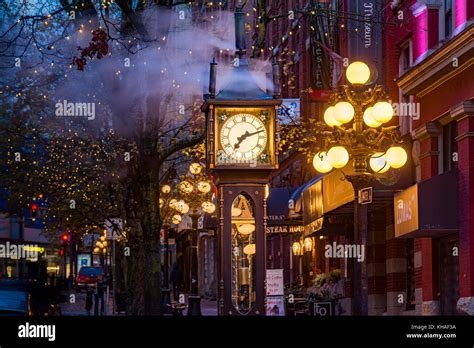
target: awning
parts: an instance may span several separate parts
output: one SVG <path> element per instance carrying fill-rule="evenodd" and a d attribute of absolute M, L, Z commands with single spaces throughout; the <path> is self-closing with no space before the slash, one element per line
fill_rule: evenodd
<path fill-rule="evenodd" d="M 351 184 L 347 181 L 342 180 L 344 176 L 341 171 L 335 171 L 328 174 L 315 176 L 305 184 L 299 187 L 293 194 L 288 202 L 289 208 L 289 217 L 294 219 L 300 217 L 303 221 L 305 235 L 309 235 L 322 229 L 324 221 L 324 214 L 341 206 L 346 204 L 354 199 L 354 191 Z"/>
<path fill-rule="evenodd" d="M 289 218 L 297 218 L 301 219 L 302 217 L 303 206 L 302 203 L 302 196 L 303 192 L 317 182 L 322 179 L 323 175 L 318 175 L 309 180 L 308 182 L 302 185 L 295 190 L 288 201 L 289 213 Z"/>
<path fill-rule="evenodd" d="M 299 188 L 271 188 L 269 195 L 267 199 L 267 226 L 278 225 L 292 225 L 300 223 L 300 221 L 293 220 L 290 214 L 290 210 L 288 202 L 294 194 Z"/>
<path fill-rule="evenodd" d="M 416 184 L 401 192 L 396 194 L 394 200 L 395 237 L 404 238 L 433 237 L 438 237 L 458 231 L 458 206 L 457 189 L 458 171 L 455 169 Z"/>
<path fill-rule="evenodd" d="M 293 219 L 288 216 L 290 216 L 288 202 L 298 188 L 271 188 L 267 200 L 267 233 L 292 233 L 301 231 L 300 226 L 302 224 L 300 216 L 299 219 Z M 216 216 L 212 216 L 206 213 L 204 216 L 203 228 L 208 229 L 216 229 L 218 226 L 218 220 Z"/>
<path fill-rule="evenodd" d="M 339 218 L 341 214 L 353 214 L 353 205 L 347 203 L 354 202 L 355 194 L 352 184 L 344 178 L 344 174 L 353 174 L 353 166 L 349 163 L 346 167 L 341 170 L 336 170 L 323 176 L 320 175 L 313 178 L 307 183 L 296 190 L 289 201 L 290 209 L 289 213 L 291 218 L 302 217 L 305 231 L 304 234 L 307 235 L 317 232 L 324 235 L 344 232 L 347 221 Z M 411 178 L 411 170 L 409 164 L 406 167 L 399 171 L 392 172 L 378 180 L 374 180 L 371 184 L 373 188 L 373 202 L 369 205 L 369 209 L 375 210 L 392 203 L 393 198 L 393 194 L 401 188 L 405 188 L 412 183 Z"/>

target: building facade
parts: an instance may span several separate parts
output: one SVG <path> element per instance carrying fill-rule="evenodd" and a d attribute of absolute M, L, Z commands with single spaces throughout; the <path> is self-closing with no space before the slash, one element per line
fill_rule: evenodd
<path fill-rule="evenodd" d="M 387 48 L 388 55 L 386 81 L 395 95 L 398 87 L 399 96 L 395 100 L 413 102 L 420 110 L 419 114 L 399 120 L 403 130 L 410 133 L 414 142 L 413 153 L 416 169 L 416 182 L 425 183 L 444 180 L 445 185 L 437 192 L 433 192 L 433 199 L 442 202 L 449 196 L 448 188 L 452 187 L 456 194 L 452 201 L 456 208 L 456 222 L 451 229 L 419 233 L 419 238 L 410 238 L 414 245 L 413 261 L 415 273 L 416 314 L 474 314 L 474 271 L 473 178 L 473 164 L 472 154 L 474 143 L 472 135 L 473 128 L 474 68 L 473 54 L 474 50 L 474 2 L 467 0 L 446 0 L 442 1 L 406 1 L 396 6 L 388 16 L 393 16 L 400 12 L 411 16 L 411 24 L 401 28 L 397 36 L 387 37 L 391 51 Z M 446 199 L 444 213 L 448 219 L 449 203 Z M 440 225 L 446 225 L 447 221 L 440 221 Z M 424 216 L 418 216 L 420 222 Z"/>
<path fill-rule="evenodd" d="M 380 11 L 381 20 L 373 19 L 374 28 L 383 22 L 376 42 L 381 53 L 376 61 L 368 62 L 378 70 L 378 82 L 384 85 L 396 110 L 393 125 L 398 124 L 406 144 L 406 149 L 411 155 L 398 183 L 389 187 L 381 185 L 379 191 L 391 191 L 385 196 L 376 198 L 368 213 L 367 273 L 368 277 L 368 315 L 405 315 L 472 314 L 474 262 L 472 220 L 473 213 L 472 126 L 473 98 L 474 94 L 472 42 L 474 3 L 468 0 L 419 1 L 380 1 L 375 5 Z M 322 89 L 314 70 L 319 70 L 317 48 L 311 34 L 312 27 L 305 15 L 289 21 L 282 15 L 307 7 L 304 1 L 266 2 L 268 15 L 282 18 L 272 21 L 267 28 L 265 45 L 259 55 L 268 60 L 277 57 L 280 64 L 282 98 L 301 98 L 301 117 L 321 118 L 325 105 L 322 92 L 313 92 Z M 304 253 L 302 257 L 293 255 L 289 263 L 295 275 L 287 279 L 291 283 L 299 273 L 304 273 L 307 279 L 301 282 L 309 286 L 317 273 L 339 269 L 346 279 L 344 297 L 350 301 L 353 295 L 351 267 L 343 260 L 330 260 L 320 256 L 324 246 L 333 242 L 351 243 L 353 230 L 353 216 L 352 203 L 346 203 L 331 210 L 324 209 L 325 227 L 311 236 L 313 249 Z M 332 32 L 333 38 L 323 43 L 331 58 L 331 77 L 335 76 L 335 66 L 339 58 L 347 57 L 351 62 L 355 51 L 350 37 L 356 29 L 350 15 L 354 5 L 346 1 L 331 2 L 331 9 L 341 14 Z M 274 173 L 271 182 L 273 187 L 296 189 L 309 182 L 317 173 L 298 155 L 282 157 L 280 169 Z M 276 261 L 279 256 L 290 254 L 291 244 L 302 236 L 294 234 L 288 241 L 282 237 L 270 236 L 268 246 L 268 268 L 279 266 L 287 261 Z M 412 218 L 416 226 L 407 226 L 407 218 L 403 213 L 404 196 L 416 189 L 417 197 Z M 330 90 L 344 79 L 331 78 L 332 83 L 324 87 Z M 349 303 L 343 312 L 351 314 Z M 308 214 L 303 204 L 301 215 Z M 258 30 L 253 37 L 258 44 Z M 254 11 L 259 14 L 261 10 L 257 5 Z M 304 191 L 299 199 L 304 202 Z"/>

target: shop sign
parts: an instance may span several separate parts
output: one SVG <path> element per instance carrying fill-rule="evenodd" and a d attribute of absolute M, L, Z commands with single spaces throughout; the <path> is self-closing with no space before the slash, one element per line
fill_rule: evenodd
<path fill-rule="evenodd" d="M 266 233 L 268 234 L 287 233 L 295 233 L 302 232 L 304 231 L 304 227 L 300 225 L 292 226 L 285 225 L 281 226 L 267 226 L 266 229 Z"/>
<path fill-rule="evenodd" d="M 376 72 L 378 72 L 378 80 L 380 80 L 383 66 L 383 61 L 382 16 L 384 12 L 384 2 L 379 0 L 352 0 L 347 2 L 347 12 L 352 14 L 359 20 L 354 20 L 348 21 L 347 30 L 348 35 L 347 42 L 348 55 L 352 61 L 360 60 L 368 64 Z"/>
<path fill-rule="evenodd" d="M 325 218 L 321 217 L 317 219 L 306 225 L 305 224 L 304 230 L 305 228 L 305 236 L 306 236 L 317 231 L 321 230 L 323 225 L 324 219 Z"/>
<path fill-rule="evenodd" d="M 303 206 L 303 222 L 305 226 L 305 231 L 310 230 L 313 232 L 318 230 L 322 228 L 323 204 L 322 185 L 322 181 L 318 181 L 303 192 L 302 196 Z"/>
<path fill-rule="evenodd" d="M 416 184 L 401 192 L 394 195 L 394 208 L 395 238 L 417 230 L 419 229 L 418 208 L 418 185 Z"/>
<path fill-rule="evenodd" d="M 344 175 L 341 171 L 335 171 L 324 176 L 323 181 L 323 204 L 325 213 L 333 210 L 354 200 L 354 190 L 352 185 L 349 181 L 345 180 Z M 347 174 L 351 174 L 351 171 L 344 168 L 344 172 Z"/>
<path fill-rule="evenodd" d="M 284 288 L 283 269 L 267 269 L 266 272 L 266 280 L 267 296 L 277 296 L 284 295 Z"/>
<path fill-rule="evenodd" d="M 286 219 L 286 215 L 282 214 L 283 215 L 267 215 L 267 220 L 270 221 L 284 221 Z"/>

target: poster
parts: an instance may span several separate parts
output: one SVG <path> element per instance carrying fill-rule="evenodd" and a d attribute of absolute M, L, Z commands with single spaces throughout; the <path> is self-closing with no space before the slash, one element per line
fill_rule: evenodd
<path fill-rule="evenodd" d="M 267 289 L 266 295 L 269 296 L 279 296 L 284 295 L 284 288 L 283 269 L 267 269 L 266 273 Z"/>
<path fill-rule="evenodd" d="M 89 254 L 78 254 L 77 257 L 77 266 L 79 272 L 81 268 L 82 267 L 87 267 L 91 266 L 91 254 L 87 253 Z"/>
<path fill-rule="evenodd" d="M 266 315 L 269 316 L 284 316 L 285 314 L 285 303 L 284 296 L 273 296 L 271 297 L 267 297 L 266 302 Z"/>

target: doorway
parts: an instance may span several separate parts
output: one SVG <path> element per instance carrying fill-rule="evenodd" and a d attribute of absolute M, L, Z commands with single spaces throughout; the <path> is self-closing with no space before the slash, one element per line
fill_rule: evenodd
<path fill-rule="evenodd" d="M 457 302 L 459 298 L 459 242 L 457 234 L 450 236 L 441 238 L 438 240 L 439 252 L 439 275 L 440 307 L 442 315 L 457 315 Z"/>

